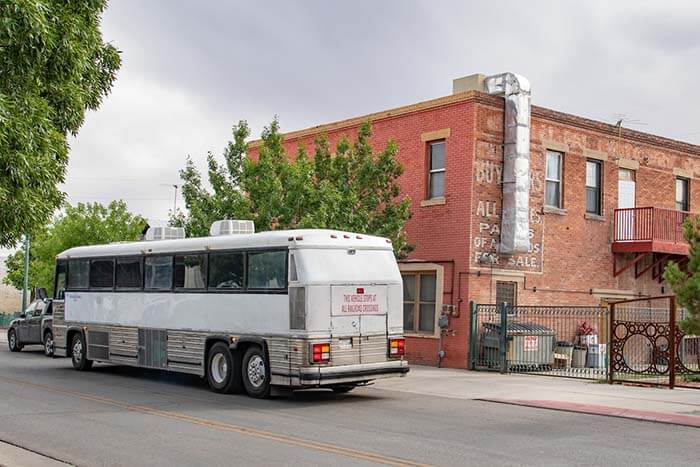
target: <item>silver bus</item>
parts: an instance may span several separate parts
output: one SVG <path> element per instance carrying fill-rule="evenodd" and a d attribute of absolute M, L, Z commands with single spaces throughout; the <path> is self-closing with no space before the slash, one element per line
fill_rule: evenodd
<path fill-rule="evenodd" d="M 244 392 L 258 398 L 269 396 L 272 388 L 302 389 L 320 387 L 345 392 L 379 378 L 404 375 L 409 371 L 403 335 L 402 281 L 389 239 L 333 230 L 298 230 L 232 234 L 228 220 L 213 224 L 209 237 L 133 242 L 71 248 L 57 255 L 53 329 L 56 355 L 70 357 L 75 369 L 84 371 L 99 362 L 188 373 L 204 377 L 214 392 Z"/>

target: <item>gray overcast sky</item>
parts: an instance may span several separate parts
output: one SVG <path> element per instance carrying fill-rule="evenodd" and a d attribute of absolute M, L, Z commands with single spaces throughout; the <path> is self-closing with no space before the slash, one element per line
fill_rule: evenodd
<path fill-rule="evenodd" d="M 632 128 L 700 144 L 700 101 L 697 90 L 700 62 L 700 2 L 694 1 L 585 1 L 575 2 L 435 1 L 176 1 L 112 0 L 103 18 L 103 35 L 122 51 L 123 65 L 111 95 L 97 112 L 90 113 L 73 146 L 65 188 L 71 202 L 125 199 L 132 210 L 150 218 L 165 219 L 173 203 L 173 188 L 167 185 L 179 182 L 178 172 L 188 154 L 203 168 L 207 150 L 219 154 L 229 137 L 232 123 L 247 118 L 256 137 L 276 113 L 287 131 L 450 94 L 452 78 L 479 72 L 489 74 L 512 70 L 531 79 L 534 104 L 609 122 L 619 113 L 646 123 Z"/>

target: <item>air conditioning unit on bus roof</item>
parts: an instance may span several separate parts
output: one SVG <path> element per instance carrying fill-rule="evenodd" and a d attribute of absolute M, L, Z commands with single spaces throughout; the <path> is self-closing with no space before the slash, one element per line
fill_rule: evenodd
<path fill-rule="evenodd" d="M 210 228 L 210 236 L 219 236 L 241 234 L 251 234 L 255 233 L 254 224 L 252 220 L 220 220 L 213 223 Z"/>
<path fill-rule="evenodd" d="M 149 227 L 145 235 L 145 240 L 149 241 L 158 240 L 164 240 L 181 239 L 185 238 L 185 232 L 184 228 L 180 227 L 158 226 L 160 227 Z"/>

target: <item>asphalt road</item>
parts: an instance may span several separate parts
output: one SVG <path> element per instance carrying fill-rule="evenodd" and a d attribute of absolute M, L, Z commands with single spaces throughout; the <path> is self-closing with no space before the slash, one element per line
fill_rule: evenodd
<path fill-rule="evenodd" d="M 240 395 L 212 394 L 200 378 L 98 364 L 88 373 L 75 372 L 67 359 L 48 359 L 38 350 L 11 354 L 4 343 L 0 349 L 0 439 L 75 465 L 171 466 L 176 465 L 344 465 L 410 464 L 455 465 L 697 465 L 699 430 L 677 426 L 438 397 L 364 387 L 344 396 L 325 391 L 302 392 L 269 400 L 256 400 Z"/>

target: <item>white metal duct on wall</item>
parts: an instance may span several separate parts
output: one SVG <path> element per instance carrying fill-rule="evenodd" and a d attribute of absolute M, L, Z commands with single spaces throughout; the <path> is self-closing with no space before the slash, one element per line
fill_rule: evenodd
<path fill-rule="evenodd" d="M 530 85 L 527 79 L 513 73 L 505 73 L 487 77 L 484 82 L 488 94 L 500 94 L 505 96 L 504 155 L 503 167 L 501 238 L 499 252 L 506 254 L 529 252 L 530 247 L 529 228 L 529 181 L 530 115 Z"/>

